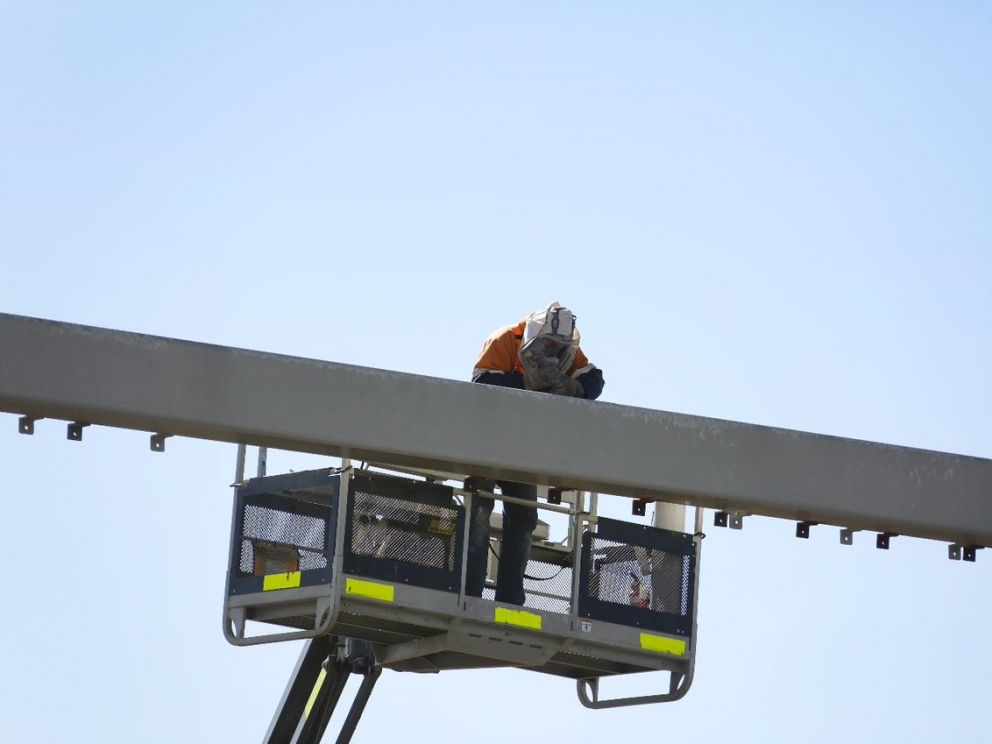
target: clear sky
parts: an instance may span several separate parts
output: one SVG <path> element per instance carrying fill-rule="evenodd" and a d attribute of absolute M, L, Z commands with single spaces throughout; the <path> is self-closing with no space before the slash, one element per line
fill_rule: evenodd
<path fill-rule="evenodd" d="M 585 350 L 606 375 L 605 401 L 988 457 L 992 456 L 992 6 L 979 2 L 777 3 L 60 3 L 0 2 L 0 307 L 3 311 L 465 380 L 485 335 L 556 298 L 577 311 Z M 649 736 L 683 742 L 987 741 L 988 735 L 992 550 L 972 564 L 948 561 L 944 544 L 896 537 L 887 553 L 861 533 L 852 548 L 839 546 L 836 529 L 815 528 L 810 541 L 795 540 L 793 523 L 754 518 L 742 533 L 707 529 L 702 565 L 697 677 L 689 696 L 678 704 L 602 712 L 581 708 L 568 681 L 514 670 L 382 677 L 354 741 L 600 741 Z M 236 650 L 220 634 L 235 446 L 171 438 L 166 455 L 150 454 L 146 435 L 92 427 L 82 444 L 67 442 L 62 424 L 41 421 L 33 439 L 16 434 L 16 417 L 0 414 L 0 471 L 6 599 L 0 611 L 0 740 L 15 742 L 230 742 L 260 740 L 298 653 L 295 644 Z M 273 452 L 270 470 L 301 469 L 328 461 Z M 653 693 L 666 677 L 656 674 L 611 689 Z"/>

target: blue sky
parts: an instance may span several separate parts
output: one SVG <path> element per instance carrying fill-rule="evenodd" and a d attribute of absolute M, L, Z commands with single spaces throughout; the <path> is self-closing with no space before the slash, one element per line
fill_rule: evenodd
<path fill-rule="evenodd" d="M 992 137 L 992 9 L 981 3 L 423 3 L 82 4 L 0 2 L 0 307 L 3 311 L 458 379 L 467 378 L 484 336 L 555 298 L 576 310 L 588 356 L 606 372 L 606 401 L 987 457 L 992 456 Z M 435 741 L 431 720 L 481 743 L 538 735 L 580 742 L 647 732 L 684 741 L 984 741 L 987 728 L 991 555 L 973 565 L 947 561 L 945 545 L 896 537 L 890 552 L 876 551 L 868 535 L 844 549 L 831 528 L 798 542 L 791 523 L 752 519 L 742 533 L 708 530 L 702 564 L 698 677 L 686 701 L 613 713 L 585 711 L 567 682 L 513 670 L 422 677 L 385 673 L 354 741 Z M 170 439 L 166 455 L 152 455 L 142 434 L 91 428 L 82 445 L 65 441 L 62 426 L 40 421 L 34 439 L 17 435 L 15 417 L 0 414 L 0 492 L 4 493 L 9 600 L 0 623 L 7 644 L 0 679 L 0 713 L 9 741 L 230 741 L 260 739 L 298 652 L 295 646 L 235 650 L 219 633 L 235 447 Z M 273 452 L 272 470 L 309 467 L 316 459 Z M 621 687 L 653 692 L 650 676 Z"/>

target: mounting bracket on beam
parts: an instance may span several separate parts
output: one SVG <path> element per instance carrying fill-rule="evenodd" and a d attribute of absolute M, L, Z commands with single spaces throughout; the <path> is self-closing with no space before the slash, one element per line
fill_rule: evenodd
<path fill-rule="evenodd" d="M 547 497 L 547 503 L 552 504 L 561 504 L 562 499 L 562 495 L 563 489 L 556 487 L 549 487 Z"/>
<path fill-rule="evenodd" d="M 975 562 L 977 550 L 981 549 L 985 546 L 973 545 L 964 545 L 957 543 L 953 543 L 948 546 L 948 558 L 951 560 L 964 560 L 968 562 Z"/>
<path fill-rule="evenodd" d="M 853 544 L 853 533 L 860 530 L 849 528 L 842 528 L 840 531 L 840 543 L 843 545 L 847 545 L 849 546 Z"/>
<path fill-rule="evenodd" d="M 638 499 L 632 502 L 632 514 L 638 516 L 644 516 L 646 513 L 646 506 L 649 500 L 645 499 Z"/>
<path fill-rule="evenodd" d="M 890 538 L 898 536 L 898 533 L 885 532 L 877 534 L 876 538 L 876 547 L 879 549 L 888 550 Z"/>
<path fill-rule="evenodd" d="M 25 415 L 20 417 L 18 421 L 18 427 L 19 433 L 27 435 L 34 435 L 34 423 L 44 417 L 34 417 Z"/>
<path fill-rule="evenodd" d="M 74 441 L 82 441 L 83 435 L 83 428 L 91 425 L 89 423 L 79 422 L 72 422 L 67 425 L 67 439 Z"/>
<path fill-rule="evenodd" d="M 796 530 L 796 537 L 799 538 L 808 539 L 811 526 L 819 525 L 819 522 L 813 521 L 801 521 L 797 523 Z"/>
<path fill-rule="evenodd" d="M 714 515 L 714 525 L 720 527 L 728 527 L 739 530 L 743 528 L 743 519 L 747 514 L 740 512 L 735 512 L 717 511 Z"/>
<path fill-rule="evenodd" d="M 163 452 L 165 449 L 165 439 L 173 435 L 158 433 L 150 436 L 150 450 L 157 452 Z"/>

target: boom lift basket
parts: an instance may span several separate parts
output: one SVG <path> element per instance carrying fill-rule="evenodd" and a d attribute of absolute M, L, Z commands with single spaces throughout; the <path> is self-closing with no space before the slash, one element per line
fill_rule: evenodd
<path fill-rule="evenodd" d="M 236 489 L 224 621 L 224 634 L 232 644 L 244 645 L 331 635 L 370 642 L 378 665 L 400 671 L 435 672 L 452 669 L 514 666 L 579 680 L 579 699 L 590 708 L 680 698 L 691 682 L 694 648 L 698 537 L 594 516 L 575 507 L 540 506 L 569 512 L 569 540 L 563 545 L 535 539 L 527 572 L 527 602 L 523 608 L 493 601 L 465 595 L 466 515 L 472 499 L 494 496 L 430 482 L 366 471 L 326 469 L 256 478 Z M 671 671 L 671 687 L 666 695 L 613 702 L 598 700 L 598 677 L 655 670 Z M 251 636 L 248 621 L 264 624 L 275 631 Z"/>

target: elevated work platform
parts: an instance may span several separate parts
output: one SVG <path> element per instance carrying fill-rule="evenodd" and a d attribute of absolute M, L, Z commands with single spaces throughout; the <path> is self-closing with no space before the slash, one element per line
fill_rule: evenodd
<path fill-rule="evenodd" d="M 466 515 L 471 499 L 490 496 L 441 485 L 364 471 L 320 470 L 254 479 L 236 491 L 224 629 L 229 642 L 244 645 L 333 635 L 372 643 L 376 665 L 393 670 L 432 673 L 456 669 L 517 667 L 582 681 L 660 669 L 672 673 L 669 692 L 644 702 L 659 702 L 684 693 L 690 683 L 694 646 L 698 537 L 603 518 L 571 508 L 568 545 L 537 543 L 527 569 L 527 602 L 523 608 L 465 595 Z M 252 627 L 266 630 L 253 636 Z"/>
<path fill-rule="evenodd" d="M 962 545 L 992 546 L 992 460 L 527 392 L 15 316 L 0 313 L 0 410 L 22 415 L 25 434 L 40 417 L 136 429 L 156 434 L 197 437 L 552 485 L 863 530 L 930 538 Z"/>

